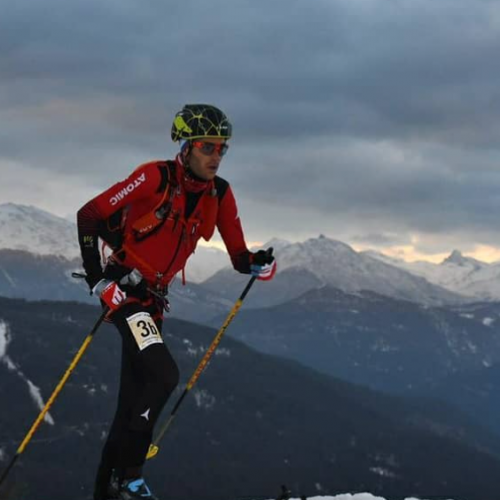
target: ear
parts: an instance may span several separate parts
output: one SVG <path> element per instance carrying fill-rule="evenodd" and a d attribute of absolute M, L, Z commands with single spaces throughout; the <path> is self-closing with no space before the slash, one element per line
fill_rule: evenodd
<path fill-rule="evenodd" d="M 189 162 L 190 151 L 191 153 L 189 146 L 181 151 L 181 157 L 183 164 L 187 166 Z"/>
<path fill-rule="evenodd" d="M 185 163 L 189 158 L 190 154 L 192 150 L 192 147 L 190 143 L 186 143 L 181 150 L 181 157 Z"/>

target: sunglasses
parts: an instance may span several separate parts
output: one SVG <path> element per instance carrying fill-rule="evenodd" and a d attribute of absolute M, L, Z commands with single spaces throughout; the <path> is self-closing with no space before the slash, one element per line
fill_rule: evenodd
<path fill-rule="evenodd" d="M 202 154 L 209 156 L 216 152 L 222 157 L 226 154 L 229 148 L 229 145 L 225 143 L 216 144 L 208 142 L 200 141 L 193 141 L 192 146 L 200 150 Z"/>

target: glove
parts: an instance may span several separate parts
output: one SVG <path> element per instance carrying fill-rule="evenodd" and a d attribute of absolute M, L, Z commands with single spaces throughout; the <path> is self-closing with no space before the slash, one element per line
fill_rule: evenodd
<path fill-rule="evenodd" d="M 100 280 L 92 290 L 92 293 L 96 295 L 113 311 L 117 310 L 127 297 L 126 293 L 120 289 L 119 284 L 113 281 L 105 279 Z"/>
<path fill-rule="evenodd" d="M 275 258 L 272 254 L 273 249 L 269 248 L 268 250 L 259 250 L 258 252 L 250 254 L 250 270 L 252 275 L 257 277 L 258 280 L 267 281 L 271 280 L 274 276 L 276 272 L 277 267 Z"/>
<path fill-rule="evenodd" d="M 104 278 L 119 284 L 121 290 L 128 296 L 130 295 L 141 300 L 145 300 L 148 296 L 148 284 L 138 269 L 133 269 L 131 272 L 129 268 L 117 264 L 111 263 L 106 266 L 104 273 Z"/>

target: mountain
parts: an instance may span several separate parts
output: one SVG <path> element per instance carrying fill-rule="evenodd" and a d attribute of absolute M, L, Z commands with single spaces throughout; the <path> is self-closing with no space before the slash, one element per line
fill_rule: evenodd
<path fill-rule="evenodd" d="M 462 296 L 430 283 L 425 279 L 399 268 L 355 251 L 344 243 L 321 236 L 304 242 L 286 245 L 275 252 L 278 265 L 278 272 L 274 280 L 261 287 L 259 294 L 252 294 L 247 303 L 254 307 L 272 306 L 299 296 L 314 287 L 328 285 L 348 292 L 366 290 L 419 303 L 433 305 L 459 303 L 464 300 Z M 244 279 L 228 269 L 223 269 L 201 284 L 205 287 L 217 291 L 226 297 L 237 297 Z"/>
<path fill-rule="evenodd" d="M 75 222 L 54 215 L 34 207 L 7 203 L 0 205 L 0 249 L 17 250 L 39 256 L 46 256 L 63 257 L 69 261 L 80 260 L 80 252 L 77 238 L 76 213 L 74 217 Z M 186 267 L 186 274 L 189 282 L 196 283 L 203 281 L 230 262 L 227 253 L 215 248 L 200 245 Z"/>
<path fill-rule="evenodd" d="M 379 390 L 403 394 L 413 390 L 420 394 L 428 394 L 427 390 L 445 379 L 490 367 L 500 362 L 500 337 L 497 332 L 497 322 L 500 315 L 500 304 L 496 304 L 496 312 L 491 304 L 485 309 L 479 305 L 451 308 L 429 307 L 368 292 L 347 293 L 329 287 L 307 292 L 308 293 L 287 303 L 269 308 L 240 311 L 227 334 L 262 352 L 295 360 L 324 373 Z M 495 395 L 491 392 L 489 402 L 494 404 Z M 443 396 L 445 389 L 435 395 Z M 490 423 L 479 417 L 485 425 Z"/>
<path fill-rule="evenodd" d="M 371 491 L 390 500 L 400 499 L 405 493 L 426 498 L 451 498 L 473 500 L 496 497 L 500 467 L 500 441 L 445 404 L 426 408 L 421 401 L 410 402 L 319 374 L 296 363 L 257 352 L 230 338 L 224 338 L 210 365 L 190 393 L 160 448 L 160 455 L 146 466 L 150 483 L 160 498 L 220 500 L 235 498 L 270 498 L 281 483 L 309 496 L 344 491 Z M 118 335 L 110 325 L 103 325 L 50 411 L 50 420 L 42 425 L 9 475 L 10 500 L 41 499 L 66 500 L 70 490 L 72 500 L 89 500 L 93 476 L 116 398 L 120 346 Z M 6 465 L 100 312 L 97 307 L 69 302 L 30 302 L 0 298 L 0 401 L 8 403 L 8 411 L 0 412 L 0 467 Z M 214 336 L 215 330 L 176 320 L 166 321 L 164 338 L 181 368 L 182 383 L 162 418 L 166 417 Z M 47 481 L 47 477 L 56 477 L 58 481 Z"/>
<path fill-rule="evenodd" d="M 230 263 L 230 258 L 226 252 L 213 247 L 208 247 L 199 245 L 194 253 L 190 258 L 186 266 L 186 278 L 189 283 L 200 283 L 204 281 L 221 269 L 229 265 Z"/>
<path fill-rule="evenodd" d="M 322 236 L 300 243 L 292 243 L 279 239 L 272 239 L 266 246 L 273 246 L 278 259 L 279 272 L 284 277 L 275 280 L 258 296 L 250 299 L 249 304 L 255 307 L 276 304 L 299 296 L 312 288 L 327 284 L 348 291 L 365 289 L 392 296 L 427 304 L 443 304 L 458 303 L 464 300 L 460 293 L 462 289 L 446 280 L 436 277 L 434 268 L 425 268 L 417 273 L 413 268 L 404 269 L 404 265 L 370 254 L 357 253 L 346 244 Z M 58 217 L 34 207 L 8 203 L 0 205 L 0 249 L 23 251 L 39 256 L 55 256 L 67 259 L 70 263 L 67 267 L 74 268 L 79 255 L 75 224 L 64 218 Z M 227 253 L 214 248 L 199 246 L 185 268 L 189 283 L 198 283 L 212 291 L 220 292 L 226 300 L 234 301 L 245 279 L 232 270 Z M 468 287 L 467 295 L 486 298 L 500 293 L 496 278 L 490 273 L 489 290 L 484 279 L 480 277 L 477 286 Z M 3 281 L 9 281 L 9 272 L 4 265 Z M 456 267 L 458 255 L 447 265 Z M 73 289 L 67 296 L 70 300 L 76 298 Z M 61 298 L 57 293 L 46 297 Z M 24 255 L 18 261 L 26 260 Z M 52 269 L 52 261 L 47 266 Z M 500 266 L 496 269 L 500 275 Z"/>
<path fill-rule="evenodd" d="M 426 262 L 410 263 L 372 251 L 356 253 L 349 245 L 322 236 L 299 243 L 293 243 L 276 238 L 268 242 L 265 247 L 273 246 L 278 259 L 279 271 L 287 273 L 283 280 L 274 282 L 260 296 L 249 301 L 254 307 L 276 304 L 297 297 L 316 286 L 329 285 L 346 291 L 369 290 L 386 295 L 431 305 L 460 303 L 466 300 L 500 300 L 500 263 L 488 264 L 462 255 L 459 251 L 455 250 L 439 265 Z M 59 256 L 71 261 L 80 258 L 75 224 L 67 218 L 61 218 L 32 206 L 5 203 L 0 205 L 0 249 L 24 251 L 39 256 Z M 232 269 L 226 251 L 200 245 L 186 266 L 187 282 L 205 285 L 212 291 L 225 289 L 224 298 L 233 301 L 245 278 L 237 276 Z"/>
<path fill-rule="evenodd" d="M 38 255 L 63 256 L 70 260 L 76 258 L 79 254 L 76 228 L 76 224 L 32 206 L 18 205 L 11 203 L 0 204 L 0 249 L 9 249 L 26 251 Z"/>
<path fill-rule="evenodd" d="M 292 244 L 292 243 L 288 241 L 281 238 L 272 238 L 271 240 L 267 241 L 264 245 L 260 246 L 254 246 L 249 249 L 252 251 L 256 251 L 262 249 L 267 249 L 271 247 L 273 248 L 274 252 L 280 252 L 285 248 Z"/>
<path fill-rule="evenodd" d="M 463 256 L 460 251 L 455 250 L 439 264 L 419 261 L 415 262 L 406 262 L 402 260 L 389 257 L 374 251 L 361 252 L 365 255 L 424 278 L 429 282 L 458 294 L 471 298 L 477 301 L 482 300 L 500 301 L 500 263 L 489 264 L 472 258 Z"/>
<path fill-rule="evenodd" d="M 87 285 L 84 280 L 71 278 L 71 273 L 75 271 L 82 272 L 80 259 L 69 260 L 62 256 L 36 255 L 25 251 L 0 249 L 0 296 L 15 298 L 25 298 L 31 300 L 63 300 L 84 302 L 94 304 L 98 302 L 95 297 L 90 296 Z M 227 314 L 232 306 L 232 302 L 224 298 L 215 292 L 207 290 L 195 283 L 188 283 L 185 287 L 177 279 L 170 287 L 169 299 L 171 303 L 171 315 L 178 318 L 183 318 L 202 323 L 216 315 Z"/>
<path fill-rule="evenodd" d="M 452 373 L 448 376 L 414 388 L 414 393 L 448 402 L 478 421 L 488 428 L 500 435 L 500 401 L 498 397 L 500 390 L 500 362 L 491 366 L 481 367 L 476 369 Z"/>
<path fill-rule="evenodd" d="M 87 285 L 83 280 L 76 280 L 71 277 L 72 271 L 80 271 L 81 259 L 68 260 L 65 256 L 55 255 L 40 255 L 22 250 L 0 249 L 0 295 L 15 298 L 27 298 L 33 300 L 49 299 L 58 300 L 77 300 L 86 302 L 95 301 L 90 298 Z"/>

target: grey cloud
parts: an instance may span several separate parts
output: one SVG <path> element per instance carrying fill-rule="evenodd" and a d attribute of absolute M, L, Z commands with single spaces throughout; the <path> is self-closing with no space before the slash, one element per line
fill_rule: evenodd
<path fill-rule="evenodd" d="M 490 158 L 474 150 L 457 150 L 425 144 L 373 143 L 362 141 L 337 141 L 327 145 L 317 142 L 298 149 L 283 146 L 280 151 L 265 152 L 267 172 L 251 176 L 259 162 L 257 155 L 247 151 L 242 156 L 252 159 L 242 170 L 237 167 L 230 173 L 241 179 L 250 172 L 250 177 L 246 182 L 247 188 L 257 200 L 292 205 L 302 199 L 324 216 L 342 216 L 367 226 L 375 222 L 384 226 L 380 230 L 391 231 L 391 227 L 405 227 L 432 233 L 456 230 L 460 228 L 476 229 L 495 228 L 500 207 L 500 170 L 497 166 L 495 154 Z"/>
<path fill-rule="evenodd" d="M 350 240 L 354 243 L 358 243 L 378 247 L 397 246 L 402 245 L 406 245 L 411 244 L 411 238 L 406 234 L 373 233 L 369 233 L 364 235 L 353 236 Z"/>
<path fill-rule="evenodd" d="M 353 1 L 301 0 L 268 2 L 216 0 L 204 3 L 197 1 L 79 1 L 48 0 L 34 3 L 21 0 L 3 5 L 0 20 L 0 111 L 4 125 L 0 134 L 0 163 L 13 160 L 48 175 L 66 175 L 75 182 L 104 188 L 145 160 L 174 155 L 176 147 L 170 143 L 169 130 L 173 114 L 186 102 L 212 101 L 227 111 L 235 125 L 235 135 L 220 174 L 233 182 L 252 232 L 266 233 L 264 239 L 286 231 L 286 237 L 323 233 L 354 238 L 365 232 L 368 240 L 376 234 L 399 233 L 404 240 L 412 230 L 437 235 L 444 232 L 464 235 L 479 231 L 488 241 L 495 241 L 500 187 L 498 139 L 499 132 L 500 68 L 495 62 L 500 48 L 496 2 L 463 0 L 373 0 Z"/>

